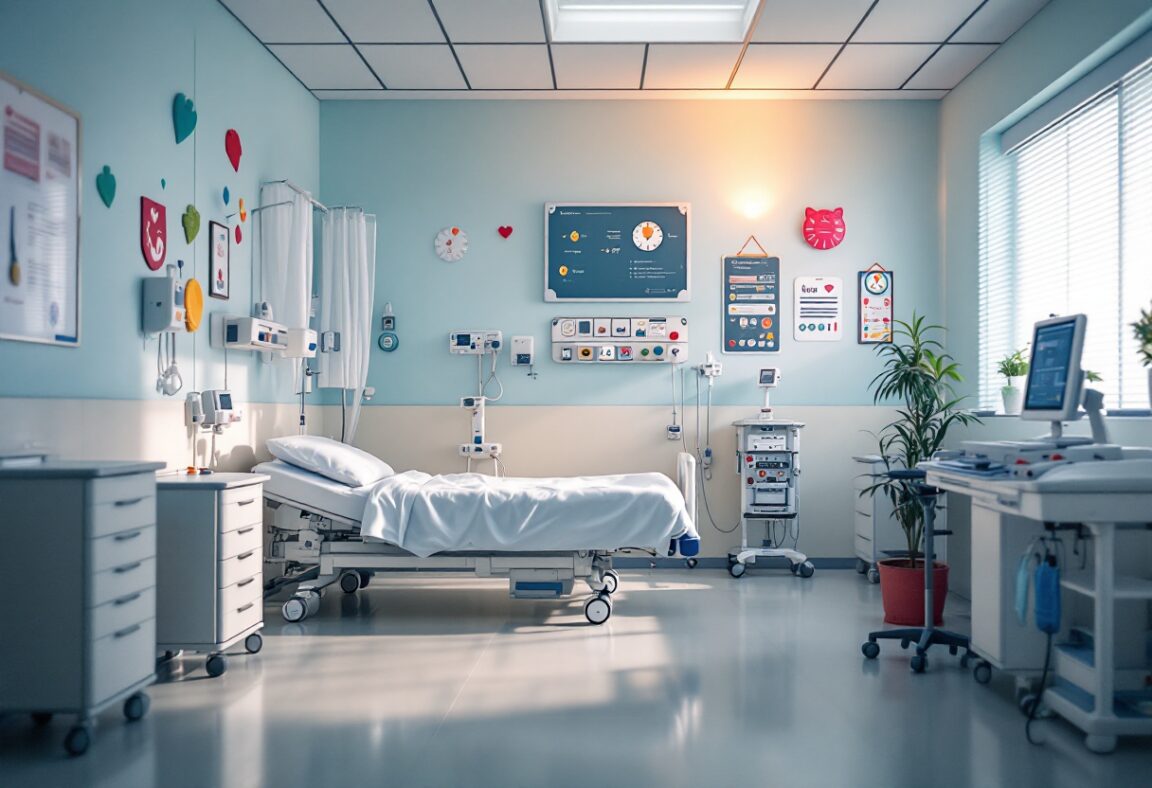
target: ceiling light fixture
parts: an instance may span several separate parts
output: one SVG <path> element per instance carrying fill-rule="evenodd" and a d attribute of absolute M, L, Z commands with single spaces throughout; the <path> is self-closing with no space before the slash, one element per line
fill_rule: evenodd
<path fill-rule="evenodd" d="M 589 42 L 593 43 L 634 42 L 743 42 L 761 0 L 714 0 L 710 2 L 698 0 L 661 0 L 613 3 L 578 0 L 545 0 L 545 8 L 553 42 Z"/>

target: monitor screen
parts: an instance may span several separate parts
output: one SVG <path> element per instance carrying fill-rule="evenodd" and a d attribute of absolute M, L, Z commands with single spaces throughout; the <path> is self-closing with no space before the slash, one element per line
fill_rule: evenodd
<path fill-rule="evenodd" d="M 219 406 L 219 410 L 227 410 L 229 411 L 233 409 L 231 396 L 229 392 L 221 392 L 218 398 Z"/>
<path fill-rule="evenodd" d="M 760 374 L 759 385 L 764 386 L 771 386 L 775 385 L 777 373 L 776 368 L 765 368 L 760 370 Z"/>
<path fill-rule="evenodd" d="M 1076 319 L 1072 319 L 1038 325 L 1035 329 L 1024 408 L 1030 410 L 1061 411 L 1065 410 L 1069 393 L 1069 374 L 1079 375 L 1079 362 L 1073 356 L 1075 349 Z"/>

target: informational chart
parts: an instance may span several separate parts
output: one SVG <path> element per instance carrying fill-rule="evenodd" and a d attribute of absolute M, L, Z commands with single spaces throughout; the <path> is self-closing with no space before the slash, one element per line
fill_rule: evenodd
<path fill-rule="evenodd" d="M 865 344 L 890 343 L 892 339 L 894 306 L 894 275 L 877 264 L 864 271 L 858 272 L 859 319 L 858 326 L 858 343 Z"/>
<path fill-rule="evenodd" d="M 738 256 L 723 257 L 722 266 L 723 353 L 767 353 L 780 351 L 780 314 L 779 291 L 780 261 L 777 256 Z"/>
<path fill-rule="evenodd" d="M 837 277 L 806 276 L 796 278 L 794 284 L 794 338 L 798 341 L 839 341 L 843 336 L 843 280 Z"/>

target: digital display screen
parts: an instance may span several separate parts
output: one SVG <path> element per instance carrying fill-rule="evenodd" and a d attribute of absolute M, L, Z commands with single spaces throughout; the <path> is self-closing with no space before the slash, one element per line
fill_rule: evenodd
<path fill-rule="evenodd" d="M 1027 390 L 1025 396 L 1025 410 L 1063 410 L 1074 345 L 1075 321 L 1068 321 L 1038 328 L 1035 333 Z"/>
<path fill-rule="evenodd" d="M 231 396 L 230 393 L 221 393 L 218 398 L 219 404 L 219 410 L 231 410 L 233 409 Z"/>
<path fill-rule="evenodd" d="M 760 369 L 760 385 L 765 386 L 775 385 L 777 372 L 775 368 Z"/>
<path fill-rule="evenodd" d="M 456 337 L 456 345 L 460 347 L 470 347 L 471 343 L 471 338 L 469 334 L 458 334 Z"/>

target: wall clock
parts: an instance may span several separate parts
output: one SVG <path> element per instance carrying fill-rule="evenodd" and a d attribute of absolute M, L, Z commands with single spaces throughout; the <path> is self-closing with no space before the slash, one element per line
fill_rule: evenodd
<path fill-rule="evenodd" d="M 434 249 L 437 256 L 442 260 L 448 262 L 455 262 L 463 258 L 468 248 L 468 238 L 464 231 L 458 227 L 449 227 L 441 230 L 435 238 Z"/>
<path fill-rule="evenodd" d="M 831 249 L 840 244 L 845 235 L 846 229 L 843 217 L 843 208 L 832 210 L 819 210 L 811 208 L 806 208 L 803 229 L 804 240 L 814 249 L 823 250 Z"/>
<path fill-rule="evenodd" d="M 636 247 L 643 251 L 653 251 L 659 247 L 663 241 L 663 232 L 660 226 L 654 222 L 650 221 L 644 221 L 637 225 L 634 229 L 632 237 Z"/>

